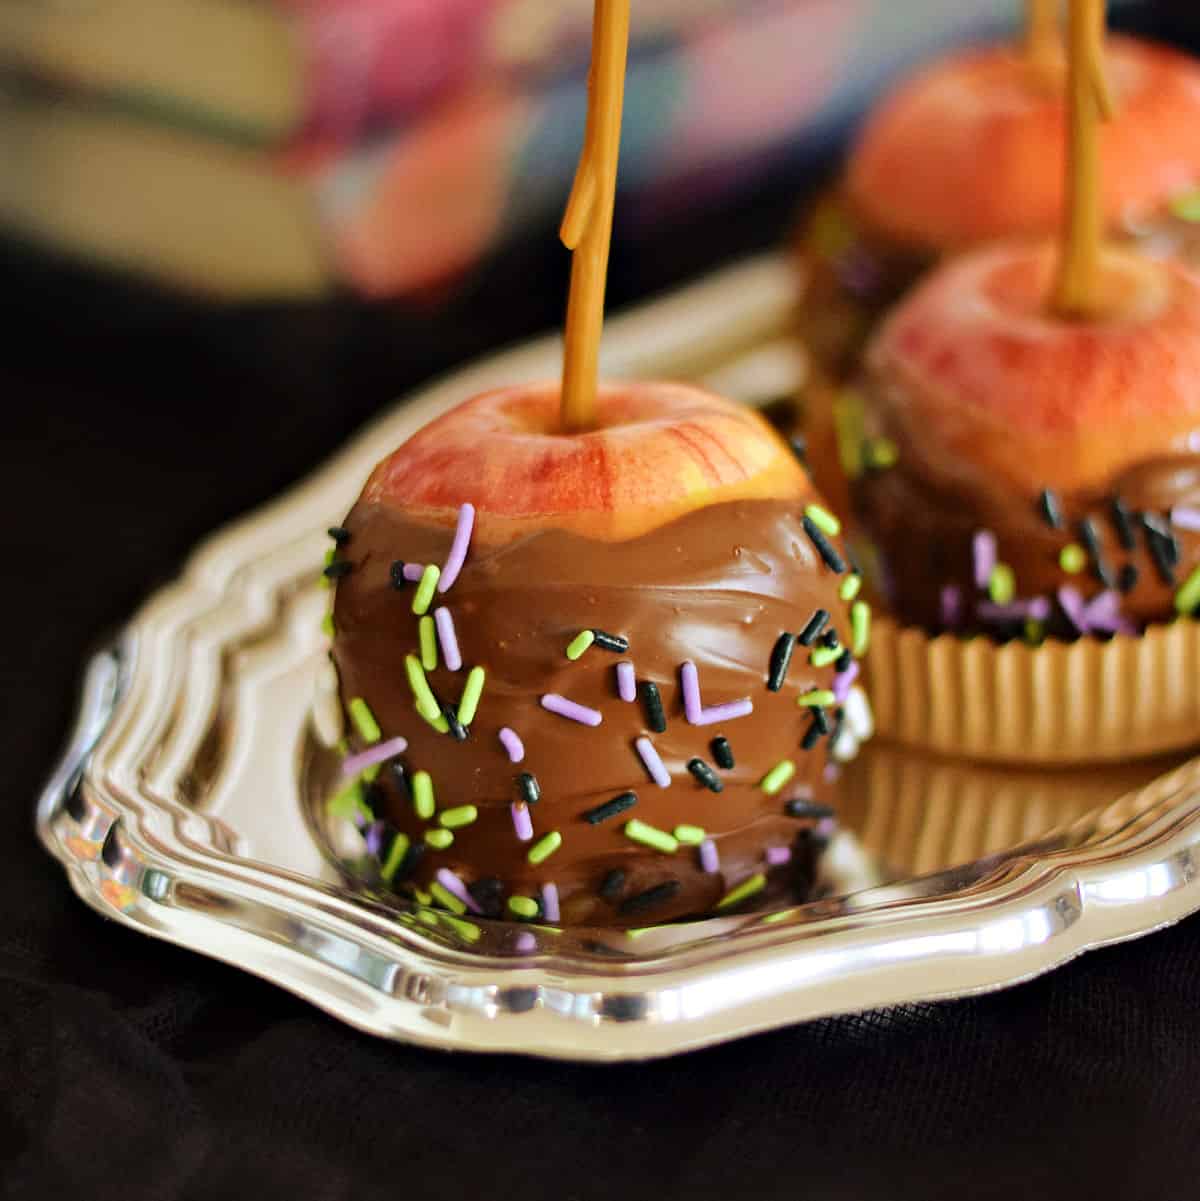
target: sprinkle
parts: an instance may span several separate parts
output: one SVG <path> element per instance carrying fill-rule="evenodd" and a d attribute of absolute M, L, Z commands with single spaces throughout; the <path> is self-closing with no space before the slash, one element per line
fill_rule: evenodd
<path fill-rule="evenodd" d="M 509 807 L 515 832 L 519 841 L 524 842 L 532 841 L 533 829 L 531 817 L 527 806 L 519 803 L 514 803 Z"/>
<path fill-rule="evenodd" d="M 834 678 L 832 691 L 835 704 L 840 704 L 845 701 L 851 687 L 860 673 L 860 666 L 856 661 L 852 661 L 844 668 L 840 668 Z"/>
<path fill-rule="evenodd" d="M 571 661 L 577 661 L 596 640 L 594 631 L 587 629 L 579 632 L 566 648 L 566 657 Z"/>
<path fill-rule="evenodd" d="M 473 913 L 480 914 L 482 911 L 464 883 L 458 875 L 446 868 L 440 868 L 436 874 L 436 880 L 447 891 L 457 898 L 465 908 Z"/>
<path fill-rule="evenodd" d="M 1175 568 L 1179 561 L 1180 554 L 1178 541 L 1169 529 L 1165 529 L 1151 519 L 1151 515 L 1143 514 L 1142 521 L 1147 533 L 1147 543 L 1156 567 L 1164 583 L 1172 586 L 1176 583 Z"/>
<path fill-rule="evenodd" d="M 1118 586 L 1120 591 L 1124 593 L 1129 593 L 1135 589 L 1139 580 L 1139 572 L 1137 566 L 1131 563 L 1127 563 L 1121 568 Z"/>
<path fill-rule="evenodd" d="M 813 719 L 800 744 L 802 750 L 809 751 L 816 745 L 822 735 L 828 732 L 828 725 L 821 710 L 814 710 Z"/>
<path fill-rule="evenodd" d="M 1170 517 L 1172 524 L 1185 531 L 1194 532 L 1200 531 L 1200 508 L 1185 506 L 1176 506 L 1171 510 Z"/>
<path fill-rule="evenodd" d="M 546 694 L 541 697 L 541 706 L 548 711 L 585 725 L 591 727 L 599 726 L 602 722 L 602 714 L 598 711 L 572 701 L 558 694 Z"/>
<path fill-rule="evenodd" d="M 467 911 L 467 906 L 461 899 L 441 883 L 439 879 L 431 884 L 429 890 L 433 898 L 456 915 L 461 915 Z"/>
<path fill-rule="evenodd" d="M 612 900 L 619 896 L 624 887 L 625 879 L 625 873 L 620 869 L 611 869 L 605 876 L 598 890 L 601 896 L 608 900 Z"/>
<path fill-rule="evenodd" d="M 530 931 L 520 931 L 514 940 L 513 945 L 514 951 L 519 954 L 527 954 L 536 949 L 537 943 L 536 937 Z"/>
<path fill-rule="evenodd" d="M 482 877 L 467 885 L 467 890 L 477 905 L 479 911 L 483 916 L 491 918 L 499 917 L 502 911 L 504 887 L 501 881 L 495 877 Z"/>
<path fill-rule="evenodd" d="M 354 570 L 354 563 L 348 560 L 339 560 L 333 559 L 326 564 L 323 569 L 323 575 L 326 579 L 333 580 L 345 577 Z"/>
<path fill-rule="evenodd" d="M 331 526 L 327 532 L 329 537 L 339 546 L 343 545 L 349 541 L 351 537 L 350 531 L 343 527 L 339 526 Z"/>
<path fill-rule="evenodd" d="M 413 886 L 413 897 L 420 905 L 429 905 L 432 900 L 431 895 L 418 887 Z"/>
<path fill-rule="evenodd" d="M 428 850 L 426 846 L 422 841 L 410 845 L 405 852 L 390 881 L 394 885 L 402 883 L 412 875 Z M 397 834 L 398 839 L 403 836 Z"/>
<path fill-rule="evenodd" d="M 386 857 L 381 867 L 381 876 L 384 881 L 390 884 L 395 880 L 397 873 L 409 852 L 411 844 L 409 838 L 401 832 L 397 832 L 392 840 Z"/>
<path fill-rule="evenodd" d="M 1120 497 L 1114 497 L 1111 504 L 1111 513 L 1120 544 L 1127 552 L 1136 549 L 1136 533 L 1134 528 L 1130 511 Z"/>
<path fill-rule="evenodd" d="M 767 848 L 765 855 L 766 863 L 770 866 L 779 866 L 789 863 L 792 857 L 792 850 L 788 847 L 784 847 L 777 846 Z"/>
<path fill-rule="evenodd" d="M 427 829 L 425 835 L 425 841 L 435 849 L 444 850 L 454 843 L 454 834 L 449 830 L 443 828 Z"/>
<path fill-rule="evenodd" d="M 480 666 L 475 666 L 469 671 L 457 712 L 458 719 L 461 724 L 469 727 L 475 718 L 485 682 L 486 674 L 484 668 Z"/>
<path fill-rule="evenodd" d="M 545 920 L 557 923 L 560 919 L 559 895 L 557 887 L 554 883 L 547 883 L 542 886 L 541 893 L 542 909 Z"/>
<path fill-rule="evenodd" d="M 442 706 L 442 716 L 445 722 L 445 732 L 449 732 L 455 741 L 462 742 L 468 738 L 469 732 L 465 726 L 460 722 L 452 707 L 447 704 Z"/>
<path fill-rule="evenodd" d="M 1059 564 L 1062 570 L 1070 574 L 1077 574 L 1085 568 L 1087 563 L 1087 554 L 1083 547 L 1075 543 L 1070 543 L 1062 549 L 1059 556 Z"/>
<path fill-rule="evenodd" d="M 583 815 L 583 819 L 589 824 L 595 825 L 626 811 L 637 803 L 637 795 L 631 791 L 627 791 L 596 807 L 587 811 Z"/>
<path fill-rule="evenodd" d="M 368 854 L 375 857 L 379 855 L 382 845 L 382 839 L 386 826 L 383 821 L 375 821 L 367 828 L 365 836 L 365 846 Z"/>
<path fill-rule="evenodd" d="M 682 824 L 675 827 L 673 835 L 678 842 L 683 845 L 698 845 L 706 839 L 706 832 L 702 827 L 686 824 Z"/>
<path fill-rule="evenodd" d="M 975 532 L 972 543 L 973 549 L 974 576 L 976 587 L 982 590 L 988 587 L 997 559 L 997 545 L 995 535 L 986 529 Z"/>
<path fill-rule="evenodd" d="M 699 847 L 699 858 L 702 870 L 708 874 L 716 874 L 720 868 L 719 857 L 716 846 L 712 839 L 706 839 Z"/>
<path fill-rule="evenodd" d="M 1043 488 L 1039 497 L 1039 505 L 1042 515 L 1051 528 L 1058 530 L 1063 528 L 1064 524 L 1060 501 L 1055 493 L 1049 489 Z"/>
<path fill-rule="evenodd" d="M 730 744 L 726 738 L 721 735 L 712 740 L 710 745 L 714 759 L 719 767 L 726 770 L 732 770 L 735 766 L 734 756 Z"/>
<path fill-rule="evenodd" d="M 1095 597 L 1087 606 L 1085 616 L 1089 630 L 1099 630 L 1107 632 L 1116 631 L 1122 623 L 1122 617 L 1120 611 L 1120 596 L 1116 591 L 1108 590 Z"/>
<path fill-rule="evenodd" d="M 679 847 L 677 841 L 672 835 L 636 819 L 631 819 L 624 828 L 625 835 L 633 841 L 664 853 L 671 854 L 675 853 Z"/>
<path fill-rule="evenodd" d="M 666 719 L 659 691 L 657 685 L 651 681 L 642 681 L 638 686 L 646 713 L 648 725 L 653 732 L 661 733 L 666 731 Z"/>
<path fill-rule="evenodd" d="M 642 762 L 653 781 L 661 788 L 668 788 L 671 782 L 671 778 L 656 749 L 649 738 L 643 736 L 635 740 L 635 748 Z"/>
<path fill-rule="evenodd" d="M 507 904 L 510 911 L 520 918 L 529 919 L 536 918 L 539 914 L 540 909 L 537 901 L 529 896 L 513 895 L 508 898 Z"/>
<path fill-rule="evenodd" d="M 405 581 L 410 582 L 416 582 L 421 580 L 425 571 L 424 565 L 413 563 L 404 563 L 402 566 L 402 575 Z"/>
<path fill-rule="evenodd" d="M 948 628 L 956 628 L 961 620 L 962 610 L 962 599 L 960 589 L 955 585 L 947 585 L 941 589 L 940 602 L 940 612 L 942 625 Z"/>
<path fill-rule="evenodd" d="M 742 698 L 738 700 L 702 709 L 692 724 L 703 726 L 728 722 L 753 714 L 753 702 L 748 698 Z"/>
<path fill-rule="evenodd" d="M 335 633 L 334 617 L 332 611 L 328 611 L 323 618 L 320 627 L 321 632 L 326 636 L 332 638 Z"/>
<path fill-rule="evenodd" d="M 697 781 L 714 793 L 720 793 L 723 789 L 723 783 L 708 764 L 702 758 L 691 758 L 687 764 L 687 769 Z"/>
<path fill-rule="evenodd" d="M 447 670 L 458 671 L 462 665 L 462 659 L 453 618 L 451 613 L 444 605 L 434 611 L 433 618 L 441 651 Z"/>
<path fill-rule="evenodd" d="M 835 668 L 838 673 L 843 673 L 849 670 L 854 661 L 852 653 L 846 649 L 836 662 L 835 660 Z"/>
<path fill-rule="evenodd" d="M 797 696 L 797 705 L 812 707 L 827 706 L 835 704 L 837 699 L 833 691 L 824 689 L 814 689 Z"/>
<path fill-rule="evenodd" d="M 434 816 L 436 805 L 433 784 L 430 774 L 426 771 L 418 771 L 412 774 L 411 782 L 414 810 L 419 819 L 428 820 Z"/>
<path fill-rule="evenodd" d="M 519 736 L 510 727 L 503 727 L 499 732 L 498 737 L 511 762 L 518 763 L 523 761 L 525 752 L 523 743 Z"/>
<path fill-rule="evenodd" d="M 831 629 L 824 634 L 820 640 L 820 645 L 828 647 L 838 647 L 840 643 L 839 635 L 836 629 Z"/>
<path fill-rule="evenodd" d="M 517 788 L 523 802 L 530 805 L 535 804 L 540 800 L 541 795 L 539 782 L 534 774 L 526 772 L 518 775 L 515 780 Z"/>
<path fill-rule="evenodd" d="M 1177 612 L 1183 615 L 1191 615 L 1200 602 L 1200 567 L 1196 567 L 1185 582 L 1176 593 L 1174 602 Z"/>
<path fill-rule="evenodd" d="M 802 819 L 823 820 L 834 816 L 834 809 L 827 805 L 815 802 L 809 798 L 795 798 L 787 802 L 784 807 L 785 814 L 790 817 Z"/>
<path fill-rule="evenodd" d="M 417 615 L 422 615 L 426 613 L 433 598 L 441 570 L 435 565 L 431 565 L 425 567 L 414 595 L 412 603 L 412 612 Z"/>
<path fill-rule="evenodd" d="M 1036 622 L 1048 620 L 1052 608 L 1049 601 L 1046 597 L 1037 597 L 1024 601 L 1017 601 L 1001 604 L 989 602 L 981 602 L 977 607 L 977 614 L 983 622 L 1001 624 L 1031 620 Z"/>
<path fill-rule="evenodd" d="M 634 665 L 629 661 L 623 661 L 616 664 L 615 669 L 618 695 L 623 702 L 631 703 L 636 700 L 637 690 Z"/>
<path fill-rule="evenodd" d="M 851 618 L 852 634 L 851 649 L 854 655 L 860 657 L 865 654 L 869 646 L 871 611 L 869 605 L 862 601 L 856 601 L 851 607 Z"/>
<path fill-rule="evenodd" d="M 895 466 L 899 459 L 899 449 L 892 440 L 885 437 L 869 439 L 864 445 L 863 452 L 866 466 L 873 470 L 885 470 Z"/>
<path fill-rule="evenodd" d="M 429 725 L 441 734 L 446 734 L 450 732 L 450 727 L 444 712 L 440 711 L 435 718 L 425 718 Z M 418 714 L 424 717 L 419 708 L 417 708 Z"/>
<path fill-rule="evenodd" d="M 1092 557 L 1096 576 L 1106 587 L 1111 586 L 1111 573 L 1103 557 L 1103 553 L 1095 527 L 1090 519 L 1084 519 L 1079 524 L 1079 531 L 1081 539 Z"/>
<path fill-rule="evenodd" d="M 846 564 L 838 552 L 828 540 L 824 533 L 806 512 L 801 522 L 806 533 L 826 565 L 833 571 L 840 574 L 846 570 Z"/>
<path fill-rule="evenodd" d="M 861 588 L 862 582 L 862 577 L 856 573 L 847 577 L 843 582 L 839 590 L 839 596 L 842 601 L 847 602 L 852 601 L 858 594 Z"/>
<path fill-rule="evenodd" d="M 443 568 L 440 573 L 439 592 L 446 593 L 457 579 L 465 561 L 473 529 L 475 514 L 474 506 L 465 502 L 460 508 L 453 540 Z"/>
<path fill-rule="evenodd" d="M 389 571 L 392 587 L 397 590 L 401 590 L 406 582 L 404 573 L 406 564 L 401 560 L 397 560 L 391 563 Z"/>
<path fill-rule="evenodd" d="M 822 646 L 813 650 L 810 656 L 810 663 L 817 668 L 823 668 L 838 661 L 844 652 L 840 646 Z"/>
<path fill-rule="evenodd" d="M 811 647 L 826 625 L 830 616 L 829 612 L 823 609 L 817 609 L 804 628 L 797 636 L 797 640 L 802 646 Z"/>
<path fill-rule="evenodd" d="M 530 864 L 535 866 L 539 865 L 551 856 L 561 847 L 563 840 L 560 831 L 553 831 L 543 836 L 527 853 L 527 860 Z"/>
<path fill-rule="evenodd" d="M 410 654 L 405 657 L 406 674 L 415 698 L 417 711 L 429 722 L 436 722 L 442 715 L 442 710 L 428 683 L 419 659 L 414 655 Z"/>
<path fill-rule="evenodd" d="M 795 774 L 796 766 L 792 760 L 782 760 L 766 773 L 760 782 L 760 788 L 768 795 L 772 796 L 777 794 Z"/>
<path fill-rule="evenodd" d="M 360 697 L 356 697 L 349 703 L 349 714 L 360 736 L 368 743 L 375 743 L 379 741 L 382 735 L 380 727 L 371 709 L 365 700 Z"/>
<path fill-rule="evenodd" d="M 420 658 L 424 671 L 434 671 L 438 665 L 438 651 L 434 619 L 427 615 L 420 618 L 418 624 Z"/>
<path fill-rule="evenodd" d="M 696 666 L 691 660 L 685 660 L 680 667 L 680 676 L 684 710 L 687 720 L 695 725 L 702 709 L 702 702 L 699 688 L 698 673 Z"/>
<path fill-rule="evenodd" d="M 805 516 L 825 534 L 834 537 L 841 533 L 841 523 L 834 515 L 820 505 L 810 503 L 805 510 Z"/>
<path fill-rule="evenodd" d="M 1089 627 L 1087 622 L 1085 605 L 1078 589 L 1068 586 L 1058 588 L 1057 597 L 1060 606 L 1067 617 L 1081 634 L 1089 633 Z"/>
<path fill-rule="evenodd" d="M 358 779 L 353 779 L 327 802 L 326 811 L 329 816 L 353 822 L 359 826 L 373 819 L 373 814 L 364 801 L 362 785 Z"/>
<path fill-rule="evenodd" d="M 592 630 L 595 638 L 595 644 L 598 648 L 615 653 L 623 654 L 629 651 L 629 640 L 623 636 L 615 635 L 599 629 Z"/>
<path fill-rule="evenodd" d="M 376 744 L 368 749 L 344 759 L 340 769 L 343 776 L 357 775 L 365 769 L 395 757 L 407 749 L 407 740 L 402 737 L 396 737 Z"/>
<path fill-rule="evenodd" d="M 767 685 L 768 690 L 774 692 L 780 691 L 787 673 L 795 646 L 795 636 L 790 633 L 782 633 L 775 642 L 770 658 Z"/>
<path fill-rule="evenodd" d="M 764 890 L 766 883 L 766 876 L 762 873 L 757 873 L 740 884 L 728 893 L 718 902 L 717 909 L 722 910 L 732 907 Z"/>
<path fill-rule="evenodd" d="M 472 824 L 478 819 L 478 811 L 475 805 L 467 804 L 444 810 L 439 816 L 439 822 L 445 829 L 458 829 Z"/>
<path fill-rule="evenodd" d="M 638 913 L 657 906 L 675 896 L 681 888 L 681 883 L 677 880 L 671 880 L 655 886 L 621 902 L 618 910 L 624 914 Z"/>
<path fill-rule="evenodd" d="M 997 563 L 993 568 L 988 581 L 988 595 L 993 603 L 1001 605 L 1010 603 L 1016 595 L 1016 584 L 1014 572 L 1011 567 L 1003 563 Z"/>
<path fill-rule="evenodd" d="M 441 922 L 451 928 L 463 939 L 469 943 L 476 943 L 482 935 L 480 928 L 475 924 L 449 914 L 441 915 Z"/>

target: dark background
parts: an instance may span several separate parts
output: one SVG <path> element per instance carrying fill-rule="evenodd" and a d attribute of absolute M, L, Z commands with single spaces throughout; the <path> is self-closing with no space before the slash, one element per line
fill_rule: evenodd
<path fill-rule="evenodd" d="M 31 833 L 32 801 L 66 732 L 83 655 L 176 568 L 195 540 L 300 478 L 392 397 L 480 352 L 557 322 L 567 259 L 549 238 L 499 254 L 449 310 L 434 315 L 340 303 L 311 309 L 216 311 L 4 248 L 3 446 L 0 473 L 6 585 L 3 591 L 3 844 L 0 939 L 0 1158 L 7 1195 L 17 1198 L 495 1198 L 568 1200 L 658 1197 L 874 1199 L 1200 1197 L 1200 919 L 1120 948 L 1093 953 L 1048 977 L 988 998 L 813 1023 L 658 1064 L 601 1068 L 449 1055 L 387 1044 L 356 1033 L 265 983 L 106 922 L 79 903 Z M 738 214 L 718 214 L 613 262 L 614 308 L 782 237 L 806 180 L 779 173 Z M 1200 14 L 1192 0 L 1159 0 L 1133 19 L 1140 29 L 1200 48 Z"/>

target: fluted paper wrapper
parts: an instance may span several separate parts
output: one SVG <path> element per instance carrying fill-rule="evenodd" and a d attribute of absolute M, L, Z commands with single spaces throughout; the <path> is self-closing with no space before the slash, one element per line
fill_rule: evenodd
<path fill-rule="evenodd" d="M 946 754 L 1008 763 L 1061 764 L 1124 760 L 1200 745 L 1200 622 L 1186 619 L 1151 627 L 1141 636 L 1118 636 L 1107 642 L 1085 639 L 1072 643 L 1049 640 L 1037 648 L 1018 641 L 999 646 L 983 636 L 967 640 L 946 634 L 934 637 L 880 615 L 874 624 L 871 650 L 863 665 L 880 736 Z"/>

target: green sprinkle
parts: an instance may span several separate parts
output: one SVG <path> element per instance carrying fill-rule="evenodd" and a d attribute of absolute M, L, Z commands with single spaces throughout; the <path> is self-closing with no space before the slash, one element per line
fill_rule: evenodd
<path fill-rule="evenodd" d="M 481 929 L 473 923 L 452 915 L 442 915 L 442 921 L 469 943 L 476 943 L 481 936 Z"/>
<path fill-rule="evenodd" d="M 816 668 L 823 668 L 837 661 L 844 654 L 844 649 L 840 646 L 819 646 L 812 651 L 809 662 Z"/>
<path fill-rule="evenodd" d="M 852 601 L 858 594 L 862 585 L 862 577 L 857 574 L 852 574 L 847 576 L 840 586 L 839 593 L 840 599 L 846 602 Z"/>
<path fill-rule="evenodd" d="M 536 842 L 527 854 L 527 861 L 533 865 L 540 865 L 558 850 L 561 846 L 563 841 L 561 833 L 557 831 L 552 831 Z"/>
<path fill-rule="evenodd" d="M 434 718 L 428 718 L 418 707 L 417 712 L 428 724 L 438 732 L 442 734 L 449 734 L 449 724 L 444 714 L 440 713 Z"/>
<path fill-rule="evenodd" d="M 430 905 L 432 898 L 429 893 L 415 886 L 413 892 L 414 899 L 421 905 Z"/>
<path fill-rule="evenodd" d="M 440 707 L 429 685 L 420 661 L 415 655 L 410 654 L 405 657 L 406 674 L 415 698 L 418 713 L 430 723 L 434 723 L 442 716 Z"/>
<path fill-rule="evenodd" d="M 851 621 L 852 637 L 851 650 L 855 656 L 863 656 L 869 647 L 871 614 L 870 606 L 865 602 L 856 600 L 851 609 Z"/>
<path fill-rule="evenodd" d="M 328 549 L 324 555 L 323 566 L 326 567 L 330 566 L 333 562 L 336 555 L 337 547 L 333 546 Z"/>
<path fill-rule="evenodd" d="M 637 819 L 633 819 L 626 824 L 624 831 L 625 835 L 633 841 L 660 851 L 667 854 L 674 854 L 678 849 L 678 841 L 671 835 Z"/>
<path fill-rule="evenodd" d="M 457 714 L 458 720 L 463 727 L 469 727 L 475 718 L 481 696 L 483 691 L 486 675 L 484 668 L 477 666 L 471 669 L 467 677 Z"/>
<path fill-rule="evenodd" d="M 776 795 L 795 774 L 796 766 L 792 760 L 782 760 L 766 773 L 760 782 L 760 788 L 768 795 Z"/>
<path fill-rule="evenodd" d="M 478 819 L 478 812 L 476 806 L 468 804 L 445 810 L 439 815 L 439 821 L 442 826 L 448 829 L 458 829 L 472 824 Z"/>
<path fill-rule="evenodd" d="M 1175 608 L 1181 615 L 1190 615 L 1200 603 L 1200 567 L 1196 567 L 1175 595 Z"/>
<path fill-rule="evenodd" d="M 1172 214 L 1181 220 L 1189 222 L 1200 222 L 1200 189 L 1196 189 L 1174 197 L 1170 203 L 1170 210 Z"/>
<path fill-rule="evenodd" d="M 365 802 L 360 781 L 355 779 L 340 790 L 327 804 L 327 812 L 330 816 L 352 821 L 357 815 L 368 821 L 372 820 L 373 815 Z"/>
<path fill-rule="evenodd" d="M 417 921 L 426 926 L 430 927 L 434 927 L 438 925 L 438 916 L 422 908 L 414 915 Z M 427 893 L 422 893 L 423 899 L 419 901 L 423 905 L 430 905 L 432 902 L 432 897 Z"/>
<path fill-rule="evenodd" d="M 1031 618 L 1025 620 L 1024 629 L 1024 637 L 1026 642 L 1032 646 L 1040 646 L 1044 640 L 1045 636 L 1045 628 L 1044 623 Z"/>
<path fill-rule="evenodd" d="M 444 850 L 450 847 L 454 841 L 454 835 L 450 830 L 442 828 L 436 828 L 425 831 L 425 840 L 428 845 L 439 850 Z"/>
<path fill-rule="evenodd" d="M 863 403 L 860 395 L 852 390 L 845 390 L 833 401 L 833 413 L 839 460 L 847 478 L 856 479 L 861 476 L 863 469 Z"/>
<path fill-rule="evenodd" d="M 813 689 L 797 697 L 798 706 L 819 707 L 833 706 L 836 702 L 836 698 L 832 690 L 820 689 Z"/>
<path fill-rule="evenodd" d="M 868 440 L 864 448 L 864 454 L 867 466 L 877 470 L 885 470 L 895 466 L 899 459 L 899 452 L 895 443 L 890 439 L 883 437 Z"/>
<path fill-rule="evenodd" d="M 835 516 L 822 506 L 815 504 L 809 504 L 805 510 L 805 515 L 828 536 L 838 536 L 841 531 L 841 523 Z"/>
<path fill-rule="evenodd" d="M 433 598 L 440 576 L 440 568 L 433 564 L 425 567 L 413 598 L 412 605 L 412 612 L 419 616 L 426 613 Z"/>
<path fill-rule="evenodd" d="M 1016 592 L 1015 576 L 1011 568 L 1007 564 L 998 563 L 993 567 L 988 584 L 988 591 L 990 599 L 997 604 L 1008 604 L 1014 599 Z"/>
<path fill-rule="evenodd" d="M 333 637 L 335 633 L 334 616 L 332 610 L 327 612 L 322 620 L 320 628 L 322 633 L 329 637 Z"/>
<path fill-rule="evenodd" d="M 418 817 L 423 820 L 429 820 L 434 816 L 436 805 L 433 784 L 430 774 L 426 771 L 418 771 L 413 773 L 411 780 L 411 790 L 413 799 L 414 809 Z"/>
<path fill-rule="evenodd" d="M 566 657 L 572 661 L 578 660 L 583 654 L 595 641 L 595 634 L 591 629 L 580 631 L 570 643 L 566 650 Z"/>
<path fill-rule="evenodd" d="M 427 615 L 420 618 L 418 623 L 420 656 L 421 664 L 424 671 L 434 671 L 438 665 L 438 655 L 435 622 L 432 616 Z"/>
<path fill-rule="evenodd" d="M 386 859 L 381 869 L 382 878 L 387 882 L 391 882 L 410 845 L 410 839 L 404 834 L 398 832 L 393 840 Z"/>
<path fill-rule="evenodd" d="M 440 883 L 435 881 L 430 886 L 430 892 L 435 900 L 456 915 L 463 915 L 466 911 L 466 905 Z"/>
<path fill-rule="evenodd" d="M 726 894 L 717 905 L 718 910 L 729 908 L 762 891 L 766 885 L 766 878 L 763 873 L 759 873 L 746 880 Z"/>
<path fill-rule="evenodd" d="M 361 772 L 362 779 L 369 783 L 373 782 L 378 778 L 383 766 L 380 762 L 366 768 Z"/>
<path fill-rule="evenodd" d="M 702 828 L 694 825 L 680 824 L 673 830 L 674 838 L 682 845 L 699 845 L 706 837 L 706 831 Z"/>
<path fill-rule="evenodd" d="M 509 910 L 519 917 L 527 919 L 532 919 L 537 917 L 539 913 L 538 903 L 533 898 L 519 895 L 512 895 L 508 898 L 507 905 Z"/>
<path fill-rule="evenodd" d="M 377 743 L 381 738 L 381 730 L 373 713 L 365 700 L 360 697 L 356 697 L 349 703 L 349 710 L 350 716 L 360 736 L 368 743 Z"/>
<path fill-rule="evenodd" d="M 1075 543 L 1071 543 L 1063 548 L 1059 556 L 1059 563 L 1062 570 L 1070 574 L 1076 574 L 1082 571 L 1087 563 L 1087 554 L 1083 547 Z"/>

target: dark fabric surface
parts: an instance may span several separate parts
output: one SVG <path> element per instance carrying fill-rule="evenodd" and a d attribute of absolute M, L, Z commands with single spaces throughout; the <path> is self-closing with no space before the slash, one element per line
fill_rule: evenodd
<path fill-rule="evenodd" d="M 562 256 L 514 249 L 454 311 L 439 318 L 345 311 L 211 315 L 12 255 L 5 328 L 13 334 L 0 374 L 5 426 L 0 461 L 6 579 L 3 595 L 3 865 L 0 888 L 0 1167 L 7 1197 L 30 1198 L 351 1198 L 585 1200 L 662 1197 L 924 1201 L 943 1198 L 1188 1198 L 1200 1196 L 1200 918 L 1123 947 L 1093 953 L 1043 979 L 982 999 L 819 1022 L 657 1064 L 603 1068 L 448 1055 L 384 1043 L 353 1032 L 272 986 L 106 922 L 79 903 L 31 835 L 31 807 L 72 715 L 75 680 L 85 651 L 174 569 L 196 539 L 302 476 L 392 394 L 488 345 L 555 320 L 563 282 Z M 730 253 L 775 237 L 790 206 L 787 179 L 757 200 L 759 222 L 681 233 L 644 262 L 615 264 L 618 302 L 703 266 L 696 254 Z M 1181 2 L 1158 10 L 1182 37 Z"/>

